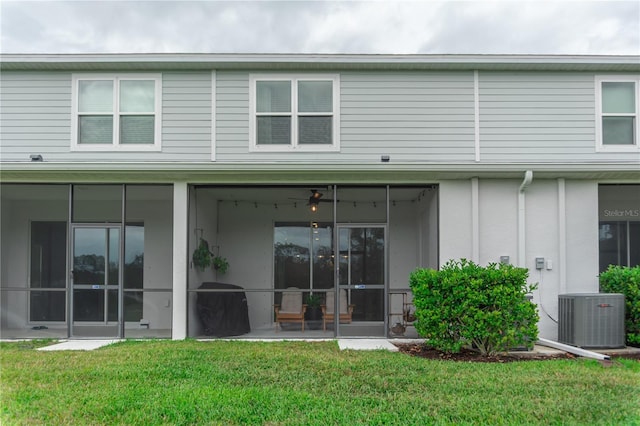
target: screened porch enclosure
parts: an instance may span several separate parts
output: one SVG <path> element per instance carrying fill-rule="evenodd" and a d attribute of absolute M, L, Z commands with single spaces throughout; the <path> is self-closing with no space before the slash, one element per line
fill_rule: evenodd
<path fill-rule="evenodd" d="M 172 313 L 172 187 L 168 185 L 52 185 L 3 184 L 1 188 L 2 214 L 1 234 L 2 258 L 0 330 L 3 338 L 65 338 L 170 337 Z"/>
<path fill-rule="evenodd" d="M 212 254 L 227 259 L 230 268 L 224 273 L 212 267 L 201 269 L 190 263 L 188 285 L 188 335 L 192 337 L 229 337 L 226 313 L 247 310 L 238 321 L 248 322 L 249 330 L 234 337 L 330 338 L 337 336 L 379 337 L 390 335 L 390 326 L 405 322 L 405 310 L 410 308 L 411 296 L 408 286 L 409 273 L 419 266 L 437 267 L 437 187 L 431 185 L 410 187 L 305 185 L 281 187 L 235 187 L 191 186 L 189 196 L 189 250 L 191 255 L 203 238 L 208 244 Z M 297 305 L 305 304 L 304 332 L 300 320 L 280 321 L 275 308 L 290 304 L 291 297 Z M 207 303 L 216 305 L 219 327 L 207 323 L 212 310 Z M 320 317 L 309 301 L 309 295 L 318 300 Z M 230 284 L 232 288 L 211 288 L 215 283 Z M 407 323 L 406 336 L 416 331 Z"/>
<path fill-rule="evenodd" d="M 404 310 L 411 299 L 408 284 L 409 273 L 418 266 L 437 267 L 438 190 L 436 186 L 407 187 L 306 185 L 302 186 L 190 186 L 188 201 L 188 250 L 177 254 L 174 246 L 174 186 L 166 185 L 98 184 L 1 184 L 0 332 L 3 338 L 149 338 L 174 336 L 173 319 L 186 318 L 187 335 L 193 337 L 248 337 L 331 338 L 336 336 L 387 337 L 390 327 L 404 320 Z M 187 307 L 174 306 L 174 261 L 177 255 L 187 259 Z M 191 258 L 201 239 L 207 240 L 211 254 L 227 260 L 228 270 L 195 267 Z M 308 309 L 293 321 L 280 321 L 273 305 L 287 306 L 286 292 Z M 203 323 L 205 313 L 225 323 L 225 332 Z M 217 309 L 198 306 L 198 299 L 213 299 Z M 310 295 L 318 301 L 317 309 L 307 302 Z"/>

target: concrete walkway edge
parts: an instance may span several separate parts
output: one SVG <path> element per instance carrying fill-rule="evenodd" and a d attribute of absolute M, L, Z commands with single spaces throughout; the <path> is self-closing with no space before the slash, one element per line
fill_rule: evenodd
<path fill-rule="evenodd" d="M 62 342 L 48 346 L 42 347 L 36 350 L 43 351 L 50 351 L 73 350 L 82 350 L 87 351 L 96 349 L 115 343 L 122 341 L 117 339 L 114 340 L 71 340 Z"/>
<path fill-rule="evenodd" d="M 389 341 L 385 339 L 338 339 L 338 343 L 340 350 L 387 350 L 393 352 L 399 351 L 398 347 L 393 344 Z"/>
<path fill-rule="evenodd" d="M 337 339 L 340 350 L 385 350 L 394 352 L 398 352 L 398 347 L 393 344 L 388 340 L 383 339 Z M 36 350 L 43 351 L 81 350 L 90 351 L 121 341 L 118 338 L 114 340 L 70 340 L 57 343 L 52 345 L 39 348 Z"/>

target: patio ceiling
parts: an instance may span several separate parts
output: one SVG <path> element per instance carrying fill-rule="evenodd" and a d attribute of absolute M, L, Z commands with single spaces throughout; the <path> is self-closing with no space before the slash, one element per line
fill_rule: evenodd
<path fill-rule="evenodd" d="M 334 198 L 334 191 L 326 186 L 305 185 L 307 186 L 285 187 L 198 187 L 198 197 L 202 195 L 207 196 L 223 201 L 254 202 L 263 203 L 267 202 L 274 203 L 291 203 L 296 202 L 306 205 L 313 189 L 317 190 L 323 194 L 322 200 L 328 201 Z M 368 187 L 347 186 L 338 186 L 337 198 L 342 202 L 370 202 L 374 201 L 382 203 L 386 202 L 384 186 Z M 416 187 L 391 187 L 391 198 L 396 201 L 409 201 L 416 200 L 425 189 L 431 188 L 430 184 Z"/>

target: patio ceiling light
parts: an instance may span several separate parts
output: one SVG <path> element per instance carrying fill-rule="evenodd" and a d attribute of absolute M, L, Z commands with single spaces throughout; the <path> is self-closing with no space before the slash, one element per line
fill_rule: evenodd
<path fill-rule="evenodd" d="M 311 212 L 317 212 L 320 199 L 320 198 L 324 195 L 316 190 L 311 190 L 312 194 L 309 199 L 309 204 Z"/>
<path fill-rule="evenodd" d="M 312 212 L 317 212 L 321 202 L 330 203 L 335 202 L 339 202 L 339 200 L 329 199 L 322 199 L 323 195 L 324 194 L 315 189 L 311 190 L 312 195 L 309 197 L 308 204 Z M 315 227 L 317 227 L 317 223 L 316 225 Z"/>

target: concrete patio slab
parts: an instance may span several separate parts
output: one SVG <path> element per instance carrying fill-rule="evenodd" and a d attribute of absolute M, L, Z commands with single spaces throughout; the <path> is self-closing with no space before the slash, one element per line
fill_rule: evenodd
<path fill-rule="evenodd" d="M 117 340 L 73 340 L 61 342 L 53 345 L 39 348 L 36 350 L 43 351 L 51 351 L 74 350 L 84 350 L 86 351 L 93 350 L 121 341 L 116 339 Z"/>
<path fill-rule="evenodd" d="M 400 351 L 397 347 L 387 340 L 385 339 L 338 339 L 338 343 L 340 350 L 386 350 L 394 352 Z"/>

